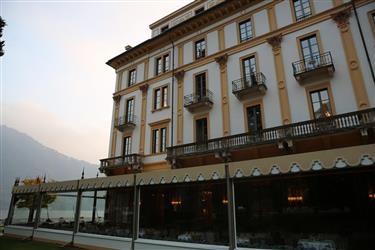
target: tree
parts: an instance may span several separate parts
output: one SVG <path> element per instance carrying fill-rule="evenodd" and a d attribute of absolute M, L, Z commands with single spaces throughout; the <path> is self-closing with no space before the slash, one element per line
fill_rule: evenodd
<path fill-rule="evenodd" d="M 29 194 L 24 194 L 17 196 L 16 204 L 17 208 L 28 208 L 29 210 L 28 223 L 32 223 L 34 216 L 35 210 L 37 207 L 38 197 L 38 193 L 33 193 Z M 50 204 L 54 202 L 56 198 L 56 194 L 47 193 L 43 195 L 43 197 L 41 207 L 43 208 L 47 208 L 48 210 L 48 204 Z M 38 176 L 39 177 L 33 178 L 26 178 L 22 181 L 23 185 L 39 185 L 43 182 L 43 178 Z"/>
<path fill-rule="evenodd" d="M 3 29 L 6 25 L 6 22 L 2 19 L 1 15 L 0 17 L 0 57 L 4 55 L 3 46 L 4 48 L 5 43 L 1 38 L 2 38 L 3 30 Z"/>

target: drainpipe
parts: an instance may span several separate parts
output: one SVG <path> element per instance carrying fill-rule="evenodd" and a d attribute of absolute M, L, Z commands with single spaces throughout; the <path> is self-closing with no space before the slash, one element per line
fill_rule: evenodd
<path fill-rule="evenodd" d="M 364 38 L 364 37 L 361 25 L 359 20 L 358 15 L 355 4 L 355 1 L 353 0 L 351 0 L 351 5 L 352 5 L 356 20 L 357 25 L 360 33 L 361 39 L 365 52 L 366 56 L 370 69 L 370 70 L 372 77 L 374 85 L 375 85 L 375 76 L 373 67 L 371 63 L 371 61 L 366 44 Z"/>

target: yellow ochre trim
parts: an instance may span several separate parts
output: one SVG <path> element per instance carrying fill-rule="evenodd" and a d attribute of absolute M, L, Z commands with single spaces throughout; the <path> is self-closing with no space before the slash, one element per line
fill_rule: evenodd
<path fill-rule="evenodd" d="M 224 28 L 220 28 L 218 31 L 219 48 L 219 52 L 220 51 L 225 49 L 225 35 Z"/>
<path fill-rule="evenodd" d="M 147 95 L 148 91 L 147 90 L 143 90 L 145 91 L 142 91 L 142 98 L 141 111 L 140 130 L 140 137 L 139 150 L 139 154 L 144 154 L 145 140 L 145 130 L 147 106 Z"/>
<path fill-rule="evenodd" d="M 230 127 L 229 100 L 228 87 L 227 60 L 227 56 L 226 54 L 216 58 L 216 60 L 219 64 L 220 76 L 221 93 L 222 115 L 223 136 L 228 136 L 231 134 Z"/>
<path fill-rule="evenodd" d="M 268 18 L 270 31 L 273 31 L 277 29 L 277 21 L 275 12 L 275 8 L 274 5 L 270 5 L 267 9 Z"/>
<path fill-rule="evenodd" d="M 184 106 L 183 108 L 184 100 L 184 73 L 183 71 L 176 73 L 178 74 L 178 78 L 176 75 L 177 81 L 177 88 L 178 86 L 177 93 L 177 144 L 183 144 L 183 120 Z"/>

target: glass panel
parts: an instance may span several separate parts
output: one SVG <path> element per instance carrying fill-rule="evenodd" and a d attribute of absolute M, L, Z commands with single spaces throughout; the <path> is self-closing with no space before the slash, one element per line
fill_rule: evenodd
<path fill-rule="evenodd" d="M 316 91 L 310 93 L 314 114 L 315 119 L 324 117 L 328 117 L 332 115 L 332 110 L 327 89 L 324 89 Z"/>
<path fill-rule="evenodd" d="M 156 63 L 156 75 L 160 75 L 158 74 L 162 73 L 162 60 L 161 58 L 157 58 Z"/>
<path fill-rule="evenodd" d="M 252 38 L 252 32 L 251 19 L 249 19 L 244 21 L 239 24 L 240 38 L 240 42 L 246 41 L 247 40 L 251 38 Z"/>
<path fill-rule="evenodd" d="M 205 57 L 205 46 L 206 48 L 205 40 L 204 39 L 197 41 L 195 44 L 196 59 L 203 57 Z"/>
<path fill-rule="evenodd" d="M 152 146 L 152 153 L 157 153 L 158 151 L 157 152 L 159 145 L 159 131 L 160 130 L 156 129 L 152 131 L 153 135 Z"/>
<path fill-rule="evenodd" d="M 37 205 L 38 199 L 38 194 L 32 193 L 34 194 L 20 194 L 15 196 L 15 204 L 14 208 L 13 215 L 11 222 L 12 225 L 30 226 L 34 226 L 34 222 L 37 210 L 38 204 Z"/>
<path fill-rule="evenodd" d="M 79 231 L 84 233 L 88 233 L 106 235 L 125 237 L 132 237 L 133 203 L 133 188 L 117 188 L 107 190 L 83 192 L 82 196 L 80 216 Z"/>
<path fill-rule="evenodd" d="M 161 95 L 160 91 L 161 93 L 160 89 L 156 89 L 154 93 L 155 93 L 154 100 L 154 109 L 160 109 L 161 107 Z"/>
<path fill-rule="evenodd" d="M 123 155 L 127 155 L 131 154 L 131 137 L 125 137 L 124 140 L 124 146 Z"/>
<path fill-rule="evenodd" d="M 165 55 L 163 58 L 164 72 L 168 71 L 169 69 L 169 55 Z"/>
<path fill-rule="evenodd" d="M 254 133 L 258 132 L 263 129 L 262 128 L 261 113 L 261 109 L 260 105 L 256 105 L 247 108 L 248 127 L 248 129 L 250 133 Z"/>
<path fill-rule="evenodd" d="M 167 136 L 166 132 L 166 128 L 161 128 L 160 131 L 161 142 L 160 143 L 160 152 L 165 152 L 166 148 L 166 136 Z"/>
<path fill-rule="evenodd" d="M 198 183 L 180 184 L 144 186 L 141 190 L 140 224 L 139 238 L 192 242 L 210 244 L 228 244 L 227 208 L 226 189 L 224 183 Z"/>
<path fill-rule="evenodd" d="M 163 97 L 162 104 L 163 107 L 167 107 L 168 105 L 168 88 L 167 86 L 162 88 L 162 93 Z"/>
<path fill-rule="evenodd" d="M 130 86 L 136 83 L 136 70 L 132 70 L 130 71 L 129 72 L 129 83 L 128 85 Z"/>
<path fill-rule="evenodd" d="M 196 122 L 196 141 L 199 142 L 206 142 L 208 140 L 207 123 L 207 118 L 203 118 L 201 119 L 197 119 Z"/>
<path fill-rule="evenodd" d="M 134 99 L 129 99 L 128 101 L 127 99 L 126 112 L 126 121 L 127 123 L 132 122 L 133 122 L 134 105 Z"/>
<path fill-rule="evenodd" d="M 74 228 L 74 218 L 76 205 L 77 193 L 75 192 L 71 192 L 67 193 L 47 193 L 43 195 L 42 200 L 42 206 L 39 224 L 39 227 L 46 228 L 72 231 Z"/>
<path fill-rule="evenodd" d="M 196 76 L 196 95 L 197 95 L 199 100 L 203 97 L 207 96 L 206 95 L 206 78 L 205 73 L 203 73 Z"/>
<path fill-rule="evenodd" d="M 329 174 L 292 177 L 255 179 L 235 182 L 235 194 L 237 234 L 238 247 L 262 249 L 321 250 L 368 250 L 373 249 L 375 242 L 375 228 L 374 224 L 375 218 L 375 174 L 373 170 L 365 173 L 355 173 L 351 172 L 339 173 L 333 171 Z"/>

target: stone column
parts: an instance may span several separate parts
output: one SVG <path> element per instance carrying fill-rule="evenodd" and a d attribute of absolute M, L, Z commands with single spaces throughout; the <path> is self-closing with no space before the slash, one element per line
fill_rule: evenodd
<path fill-rule="evenodd" d="M 184 94 L 184 77 L 185 71 L 181 70 L 181 71 L 176 72 L 174 76 L 176 77 L 177 81 L 177 88 L 178 86 L 177 93 L 177 144 L 183 144 L 183 122 Z"/>
<path fill-rule="evenodd" d="M 145 129 L 146 121 L 147 103 L 147 98 L 148 88 L 148 84 L 145 84 L 139 87 L 139 88 L 142 92 L 142 101 L 141 114 L 140 133 L 139 153 L 139 154 L 143 155 L 145 150 L 144 148 L 145 142 Z"/>
<path fill-rule="evenodd" d="M 345 55 L 352 84 L 355 96 L 358 109 L 364 109 L 369 107 L 369 102 L 359 61 L 352 34 L 350 27 L 350 22 L 351 11 L 350 7 L 341 11 L 331 15 L 332 19 L 336 22 L 338 28 L 339 28 L 343 46 Z"/>
<path fill-rule="evenodd" d="M 284 66 L 282 58 L 281 47 L 282 35 L 281 33 L 267 39 L 267 41 L 272 47 L 272 49 L 274 57 L 275 68 L 276 72 L 276 77 L 278 89 L 280 105 L 281 116 L 283 125 L 284 124 L 290 124 L 291 122 L 291 117 L 289 101 L 287 87 L 286 88 L 285 75 Z"/>
<path fill-rule="evenodd" d="M 114 102 L 115 107 L 114 118 L 114 126 L 112 132 L 112 138 L 111 151 L 110 153 L 111 157 L 114 157 L 116 153 L 116 148 L 117 134 L 116 125 L 118 122 L 119 112 L 119 108 L 121 96 L 114 96 L 113 99 L 115 103 Z"/>
<path fill-rule="evenodd" d="M 225 54 L 215 58 L 215 61 L 219 64 L 220 70 L 221 95 L 222 113 L 222 117 L 223 135 L 225 136 L 229 136 L 230 134 L 230 127 L 229 106 L 228 86 L 227 67 L 227 62 L 228 56 L 229 55 Z"/>

